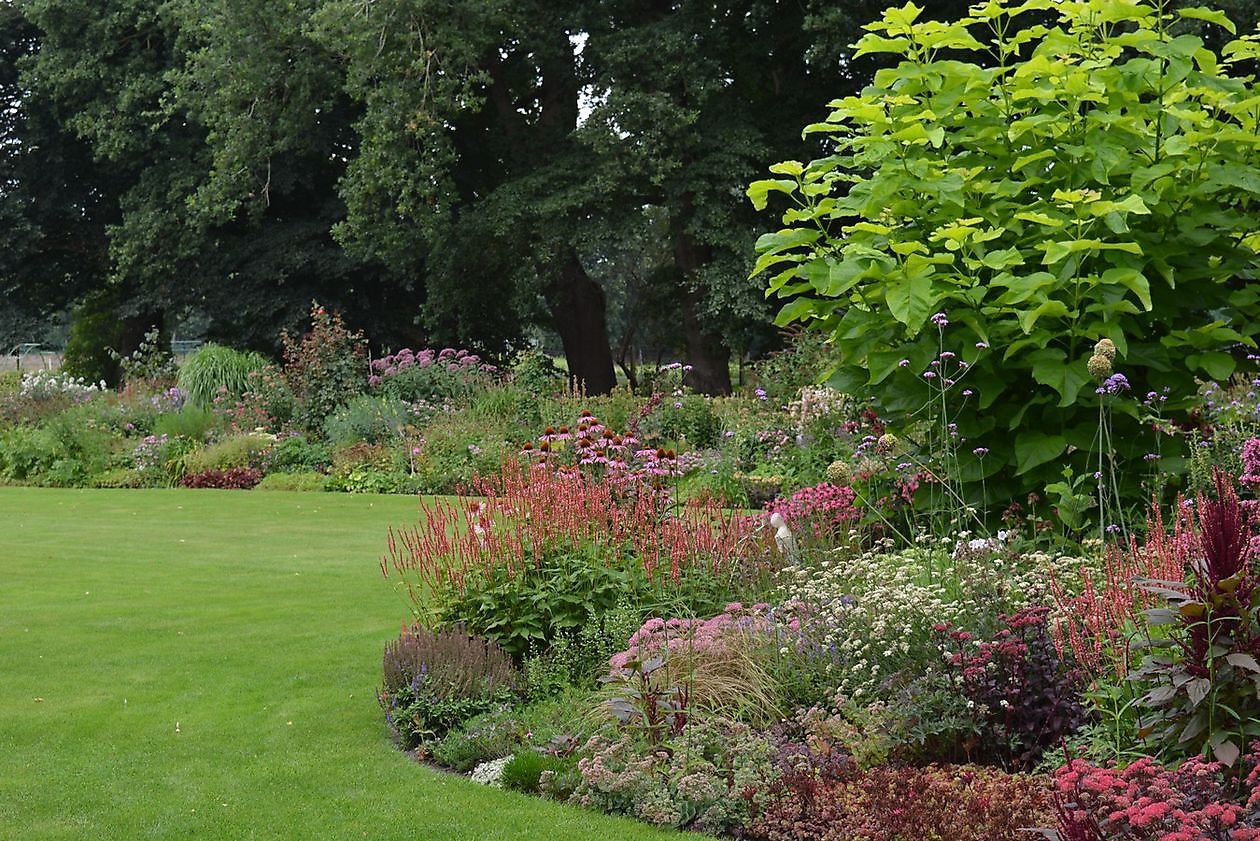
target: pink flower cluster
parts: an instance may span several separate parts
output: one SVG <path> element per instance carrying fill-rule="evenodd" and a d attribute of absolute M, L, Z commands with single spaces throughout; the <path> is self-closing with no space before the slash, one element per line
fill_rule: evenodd
<path fill-rule="evenodd" d="M 856 495 L 851 487 L 825 483 L 801 489 L 787 499 L 779 498 L 766 504 L 767 513 L 780 513 L 794 532 L 809 529 L 816 537 L 822 537 L 842 530 L 860 518 L 860 511 L 853 505 Z"/>
<path fill-rule="evenodd" d="M 583 410 L 575 426 L 547 427 L 536 443 L 528 442 L 522 447 L 522 455 L 539 457 L 539 461 L 561 472 L 574 468 L 622 487 L 645 483 L 658 486 L 660 477 L 679 476 L 696 465 L 698 457 L 691 453 L 678 454 L 674 450 L 643 445 L 631 428 L 622 434 L 608 427 L 589 411 Z"/>
<path fill-rule="evenodd" d="M 1239 478 L 1239 482 L 1252 491 L 1260 489 L 1260 438 L 1251 438 L 1242 445 L 1241 457 L 1243 465 L 1243 473 Z"/>
<path fill-rule="evenodd" d="M 1195 757 L 1175 769 L 1166 769 L 1147 756 L 1121 770 L 1096 766 L 1077 758 L 1055 772 L 1060 828 L 1064 839 L 1135 839 L 1139 841 L 1260 841 L 1260 742 L 1255 742 L 1241 765 L 1243 776 L 1231 779 L 1223 765 Z"/>
<path fill-rule="evenodd" d="M 494 366 L 483 364 L 480 357 L 463 349 L 445 348 L 438 350 L 428 348 L 415 352 L 408 348 L 404 348 L 394 354 L 372 360 L 370 364 L 371 372 L 368 385 L 376 386 L 384 379 L 398 374 L 412 368 L 422 369 L 437 366 L 445 369 L 450 372 L 477 371 L 484 373 L 492 373 L 497 370 Z"/>
<path fill-rule="evenodd" d="M 667 620 L 657 617 L 650 618 L 629 638 L 627 650 L 614 654 L 610 659 L 610 668 L 614 672 L 627 668 L 632 663 L 656 656 L 666 656 L 677 653 L 689 653 L 700 654 L 724 651 L 734 633 L 775 634 L 774 622 L 769 604 L 759 603 L 746 607 L 741 603 L 734 602 L 727 605 L 723 613 L 708 619 L 671 618 Z M 800 627 L 797 619 L 790 622 L 794 630 Z"/>

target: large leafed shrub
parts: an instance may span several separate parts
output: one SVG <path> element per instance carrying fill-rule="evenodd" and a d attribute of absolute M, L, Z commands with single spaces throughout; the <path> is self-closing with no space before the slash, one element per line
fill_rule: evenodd
<path fill-rule="evenodd" d="M 1235 28 L 1221 12 L 1105 0 L 1073 2 L 991 0 L 957 23 L 923 21 L 914 4 L 888 10 L 860 41 L 855 55 L 883 54 L 895 62 L 858 95 L 832 101 L 827 119 L 804 130 L 830 142 L 829 154 L 809 163 L 783 162 L 748 190 L 755 205 L 765 207 L 772 192 L 791 201 L 780 230 L 761 237 L 756 272 L 770 271 L 769 293 L 787 299 L 777 323 L 807 322 L 830 334 L 837 352 L 833 386 L 852 393 L 874 395 L 881 413 L 896 421 L 926 407 L 957 422 L 959 460 L 953 469 L 980 497 L 979 480 L 1012 493 L 1044 486 L 1072 463 L 1078 476 L 1098 469 L 1100 403 L 1116 415 L 1110 436 L 1120 454 L 1133 458 L 1160 452 L 1140 395 L 1170 390 L 1166 410 L 1187 410 L 1196 397 L 1195 379 L 1225 380 L 1235 372 L 1260 320 L 1260 289 L 1248 281 L 1258 264 L 1260 160 L 1256 153 L 1257 112 L 1251 78 L 1238 75 L 1258 54 L 1255 36 L 1232 41 L 1216 56 L 1193 31 L 1204 26 Z M 1114 343 L 1114 358 L 1089 362 L 1100 338 Z M 1123 372 L 1138 399 L 1115 399 L 1123 387 L 1111 374 Z M 953 374 L 937 376 L 943 349 Z"/>

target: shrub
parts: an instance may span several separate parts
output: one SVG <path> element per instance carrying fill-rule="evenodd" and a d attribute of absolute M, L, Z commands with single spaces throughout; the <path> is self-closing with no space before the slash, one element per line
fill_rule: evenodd
<path fill-rule="evenodd" d="M 119 347 L 123 337 L 123 324 L 115 313 L 114 303 L 108 294 L 97 294 L 91 296 L 74 311 L 63 356 L 61 371 L 68 376 L 81 378 L 89 382 L 103 382 L 115 386 L 119 381 L 119 365 L 110 355 L 110 349 Z"/>
<path fill-rule="evenodd" d="M 55 455 L 55 441 L 49 432 L 40 428 L 25 426 L 18 426 L 0 431 L 0 475 L 7 479 L 22 482 L 34 481 L 48 470 Z"/>
<path fill-rule="evenodd" d="M 351 399 L 326 419 L 323 428 L 325 437 L 332 446 L 342 446 L 359 442 L 377 444 L 400 440 L 414 419 L 407 403 L 397 399 L 362 395 Z"/>
<path fill-rule="evenodd" d="M 178 371 L 173 355 L 160 341 L 160 329 L 155 326 L 145 333 L 141 342 L 131 354 L 124 356 L 109 348 L 109 355 L 118 365 L 122 383 L 130 386 L 144 383 L 153 384 L 168 384 L 176 380 Z"/>
<path fill-rule="evenodd" d="M 193 353 L 183 364 L 179 370 L 178 385 L 190 402 L 203 409 L 212 407 L 217 396 L 232 401 L 237 399 L 247 390 L 249 383 L 249 374 L 264 367 L 267 363 L 262 356 L 254 352 L 243 352 L 214 344 L 206 344 Z"/>
<path fill-rule="evenodd" d="M 407 750 L 423 742 L 439 739 L 460 723 L 512 700 L 521 684 L 509 657 L 493 642 L 470 635 L 458 627 L 436 632 L 417 626 L 407 629 L 397 640 L 386 645 L 383 662 L 384 682 L 379 699 L 394 734 Z"/>
<path fill-rule="evenodd" d="M 304 473 L 267 473 L 256 486 L 256 490 L 275 491 L 319 492 L 327 489 L 328 477 L 324 474 L 312 472 Z"/>
<path fill-rule="evenodd" d="M 859 42 L 855 55 L 879 54 L 890 62 L 860 94 L 835 100 L 827 119 L 808 128 L 833 142 L 826 156 L 809 163 L 783 162 L 748 190 L 755 205 L 764 208 L 769 193 L 786 193 L 792 200 L 780 230 L 761 237 L 756 272 L 771 270 L 770 291 L 788 299 L 776 323 L 814 323 L 834 339 L 839 389 L 876 397 L 882 414 L 899 421 L 944 395 L 929 363 L 940 353 L 943 329 L 1001 352 L 967 355 L 970 394 L 950 393 L 947 408 L 961 438 L 976 446 L 989 433 L 1012 443 L 979 458 L 963 450 L 953 475 L 979 500 L 984 476 L 1010 500 L 1058 479 L 1065 466 L 1089 476 L 1106 453 L 1096 442 L 1100 413 L 1112 399 L 1094 390 L 1112 366 L 1090 365 L 1089 347 L 1105 336 L 1139 394 L 1171 388 L 1170 411 L 1190 408 L 1197 378 L 1223 380 L 1236 370 L 1236 345 L 1253 346 L 1260 298 L 1237 294 L 1236 281 L 1257 266 L 1257 215 L 1246 211 L 1255 197 L 1243 183 L 1259 175 L 1253 151 L 1240 133 L 1252 127 L 1253 81 L 1246 73 L 1257 50 L 1250 36 L 1227 45 L 1219 61 L 1195 34 L 1176 34 L 1181 20 L 1206 14 L 1139 2 L 1114 8 L 1101 18 L 1092 4 L 1020 4 L 998 0 L 958 22 L 918 21 L 919 7 L 890 8 Z M 1156 434 L 1131 404 L 1112 416 L 1115 452 L 1135 460 L 1158 451 Z M 1206 19 L 1234 33 L 1225 15 L 1213 12 Z"/>
<path fill-rule="evenodd" d="M 280 435 L 271 446 L 262 454 L 262 467 L 265 473 L 285 473 L 324 472 L 329 469 L 332 461 L 331 450 L 325 445 L 313 442 L 298 434 Z"/>
<path fill-rule="evenodd" d="M 687 395 L 665 396 L 650 425 L 645 425 L 645 429 L 650 430 L 654 425 L 662 437 L 671 441 L 686 441 L 691 447 L 703 449 L 716 446 L 722 428 L 709 398 L 688 393 Z"/>
<path fill-rule="evenodd" d="M 100 488 L 136 488 L 151 487 L 155 485 L 153 477 L 139 470 L 132 468 L 115 468 L 99 473 L 91 478 L 91 487 Z"/>
<path fill-rule="evenodd" d="M 238 396 L 230 395 L 225 391 L 215 394 L 214 409 L 229 429 L 238 432 L 246 432 L 260 429 L 278 432 L 294 417 L 295 399 L 280 370 L 274 365 L 268 364 L 247 374 L 245 391 Z"/>
<path fill-rule="evenodd" d="M 432 759 L 445 766 L 466 773 L 484 762 L 509 756 L 523 744 L 526 730 L 509 706 L 502 705 L 487 712 L 474 716 L 451 730 L 432 746 Z"/>
<path fill-rule="evenodd" d="M 340 406 L 364 390 L 364 375 L 367 363 L 366 343 L 361 333 L 351 333 L 346 327 L 340 314 L 329 315 L 318 303 L 312 302 L 311 314 L 312 328 L 299 342 L 286 332 L 282 334 L 284 349 L 284 377 L 296 400 L 295 419 L 306 430 L 316 432 L 322 431 L 324 421 Z"/>
<path fill-rule="evenodd" d="M 203 473 L 210 470 L 223 470 L 244 467 L 259 468 L 263 453 L 275 442 L 270 436 L 253 434 L 231 436 L 189 453 L 185 458 L 185 470 L 190 473 Z"/>
<path fill-rule="evenodd" d="M 557 366 L 551 357 L 537 350 L 525 350 L 518 354 L 511 367 L 510 378 L 513 385 L 527 393 L 542 396 L 550 396 L 565 389 L 566 385 L 566 374 Z"/>
<path fill-rule="evenodd" d="M 186 475 L 179 481 L 182 486 L 190 488 L 204 488 L 246 490 L 254 488 L 260 481 L 262 477 L 260 472 L 256 469 L 248 467 L 235 467 L 224 470 L 212 469 Z"/>
<path fill-rule="evenodd" d="M 598 679 L 607 675 L 611 656 L 625 648 L 626 642 L 641 624 L 640 608 L 623 597 L 612 609 L 592 615 L 588 621 L 577 628 L 567 632 L 560 632 L 547 648 L 540 654 L 527 658 L 524 664 L 530 696 L 535 699 L 551 697 L 572 687 L 589 690 L 596 687 Z"/>
<path fill-rule="evenodd" d="M 835 352 L 826 335 L 820 332 L 797 328 L 785 335 L 785 346 L 755 363 L 752 373 L 756 386 L 765 397 L 766 401 L 775 406 L 786 405 L 800 393 L 801 389 L 814 386 L 826 377 L 835 365 Z"/>

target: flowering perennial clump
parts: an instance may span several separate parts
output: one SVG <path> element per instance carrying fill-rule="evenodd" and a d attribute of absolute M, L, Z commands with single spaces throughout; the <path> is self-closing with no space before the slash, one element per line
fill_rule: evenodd
<path fill-rule="evenodd" d="M 1250 753 L 1243 759 L 1241 775 L 1230 776 L 1223 764 L 1192 757 L 1176 768 L 1166 768 L 1146 756 L 1122 769 L 1095 766 L 1082 759 L 1074 759 L 1055 773 L 1059 835 L 1062 841 L 1108 841 L 1117 837 L 1137 841 L 1260 841 L 1260 742 L 1253 742 Z"/>
<path fill-rule="evenodd" d="M 639 567 L 653 582 L 677 581 L 684 573 L 701 570 L 714 575 L 725 575 L 746 556 L 769 557 L 763 537 L 747 519 L 735 516 L 712 501 L 696 501 L 668 510 L 668 495 L 642 484 L 633 495 L 620 493 L 611 483 L 595 480 L 579 472 L 554 471 L 546 464 L 508 464 L 495 476 L 474 481 L 474 492 L 485 499 L 423 500 L 424 515 L 416 528 L 389 531 L 388 552 L 380 564 L 387 578 L 392 570 L 404 577 L 416 603 L 423 603 L 425 591 L 464 591 L 470 577 L 501 570 L 510 576 L 537 574 L 545 558 L 556 552 L 597 551 L 609 567 Z"/>
<path fill-rule="evenodd" d="M 860 519 L 861 511 L 853 505 L 857 496 L 851 487 L 825 482 L 815 486 L 803 488 L 786 499 L 779 498 L 767 503 L 766 510 L 770 513 L 778 513 L 782 515 L 790 528 L 796 531 L 809 531 L 817 537 L 835 536 L 853 525 Z"/>
<path fill-rule="evenodd" d="M 59 372 L 43 371 L 35 371 L 23 375 L 19 389 L 20 396 L 31 399 L 47 399 L 58 396 L 68 396 L 80 402 L 89 399 L 94 395 L 109 390 L 104 380 L 97 383 L 89 383 L 82 377 L 76 377 Z"/>

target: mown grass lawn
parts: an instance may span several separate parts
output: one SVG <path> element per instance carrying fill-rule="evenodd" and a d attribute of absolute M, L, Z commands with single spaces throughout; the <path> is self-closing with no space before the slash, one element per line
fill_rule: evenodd
<path fill-rule="evenodd" d="M 146 839 L 150 838 L 435 839 L 649 839 L 678 837 L 637 824 L 483 787 L 413 764 L 390 744 L 375 698 L 382 646 L 406 614 L 406 601 L 381 577 L 377 566 L 387 524 L 409 522 L 418 512 L 415 498 L 199 490 L 133 491 L 0 488 L 0 838 Z"/>

